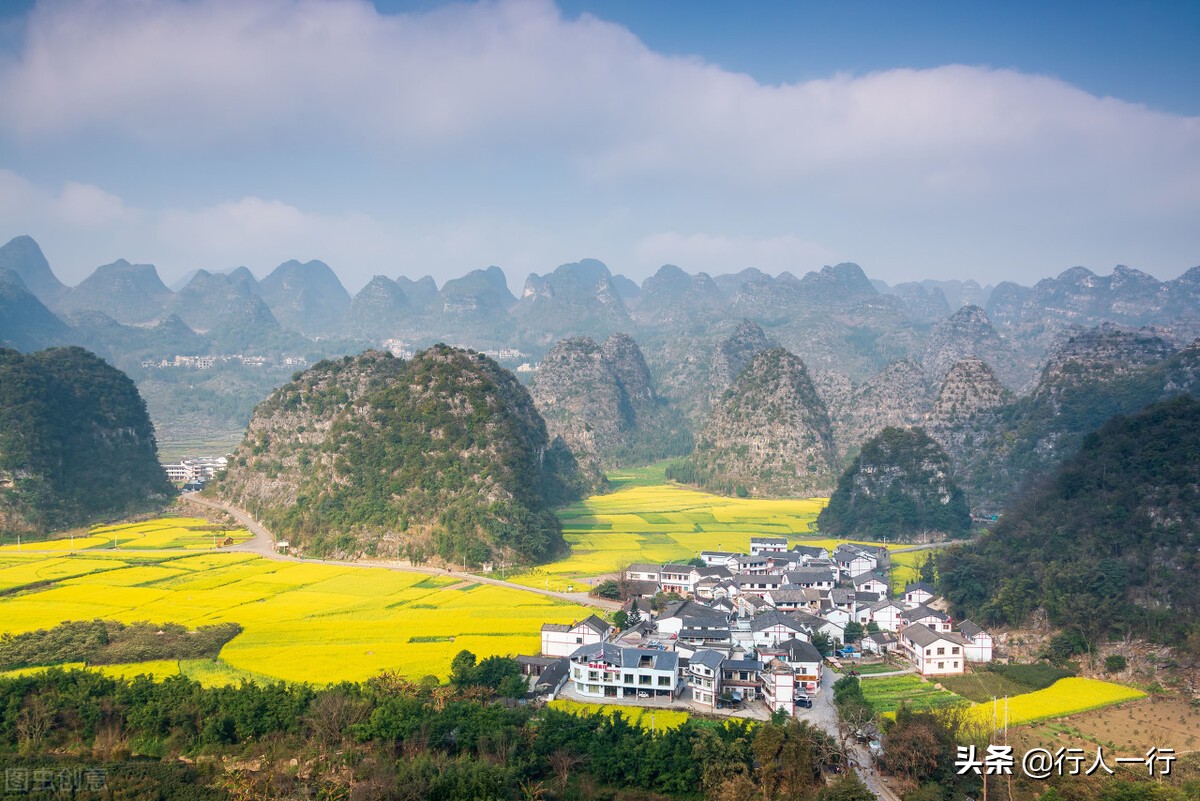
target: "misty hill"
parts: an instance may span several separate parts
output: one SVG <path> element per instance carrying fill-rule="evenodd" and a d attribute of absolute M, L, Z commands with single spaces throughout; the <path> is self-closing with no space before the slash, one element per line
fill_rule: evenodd
<path fill-rule="evenodd" d="M 821 533 L 839 537 L 861 537 L 883 540 L 907 540 L 935 533 L 956 537 L 970 532 L 971 518 L 965 495 L 954 481 L 949 456 L 923 429 L 888 427 L 865 442 L 851 464 L 841 476 L 827 506 L 817 518 Z"/>
<path fill-rule="evenodd" d="M 402 319 L 412 315 L 414 311 L 408 297 L 398 283 L 384 276 L 376 275 L 355 295 L 346 314 L 343 331 L 352 336 L 377 341 L 397 336 L 400 330 L 399 324 Z"/>
<path fill-rule="evenodd" d="M 829 416 L 801 359 L 783 349 L 777 348 L 757 354 L 717 404 L 697 437 L 695 451 L 687 460 L 670 468 L 667 477 L 726 494 L 766 496 L 811 496 L 831 492 L 836 474 L 837 457 Z"/>
<path fill-rule="evenodd" d="M 211 487 L 213 492 L 244 507 L 306 554 L 405 556 L 419 560 L 433 556 L 476 564 L 491 559 L 526 562 L 546 559 L 563 546 L 561 531 L 549 505 L 576 497 L 581 486 L 573 458 L 564 447 L 552 448 L 544 423 L 526 390 L 507 372 L 482 355 L 439 345 L 419 353 L 409 363 L 375 351 L 317 364 L 271 394 L 258 408 L 224 478 Z"/>
<path fill-rule="evenodd" d="M 327 335 L 335 332 L 351 302 L 350 296 L 329 266 L 317 259 L 302 263 L 296 260 L 291 260 L 278 266 L 258 284 L 258 291 L 278 321 L 285 326 L 308 336 Z"/>
<path fill-rule="evenodd" d="M 596 459 L 605 467 L 645 463 L 687 453 L 691 448 L 691 439 L 681 415 L 656 395 L 646 363 L 636 342 L 629 336 L 617 333 L 599 344 L 589 337 L 569 338 L 558 343 L 543 357 L 531 394 L 544 419 L 551 438 L 560 437 L 580 457 Z"/>
<path fill-rule="evenodd" d="M 636 296 L 636 311 L 634 315 L 639 322 L 646 321 L 659 324 L 671 325 L 725 305 L 726 300 L 719 288 L 705 272 L 691 275 L 674 265 L 663 265 L 656 273 L 645 280 Z"/>
<path fill-rule="evenodd" d="M 122 258 L 112 263 L 100 266 L 86 279 L 61 297 L 56 310 L 65 312 L 84 310 L 101 311 L 121 323 L 134 324 L 150 322 L 161 316 L 173 294 L 161 280 L 154 265 L 132 264 Z"/>
<path fill-rule="evenodd" d="M 12 270 L 0 268 L 0 347 L 13 348 L 23 351 L 37 350 L 51 346 L 69 343 L 73 337 L 71 329 L 42 303 L 27 287 L 21 276 Z"/>
<path fill-rule="evenodd" d="M 416 281 L 404 276 L 399 276 L 396 280 L 397 286 L 403 291 L 411 306 L 416 310 L 425 311 L 436 301 L 438 294 L 438 289 L 433 278 L 429 276 L 425 276 Z"/>
<path fill-rule="evenodd" d="M 82 524 L 106 515 L 116 516 L 163 502 L 173 493 L 158 460 L 153 429 L 137 390 L 130 378 L 87 351 L 75 347 L 50 349 L 27 355 L 0 348 L 0 530 L 7 532 L 43 531 Z"/>
<path fill-rule="evenodd" d="M 631 330 L 633 323 L 614 285 L 608 267 L 596 260 L 586 259 L 579 262 L 561 265 L 548 275 L 531 274 L 527 279 L 520 299 L 513 309 L 528 341 L 545 345 L 571 333 L 596 337 L 604 337 L 619 330 Z"/>
<path fill-rule="evenodd" d="M 17 236 L 0 248 L 0 272 L 7 270 L 19 276 L 24 286 L 46 306 L 54 306 L 68 290 L 53 272 L 39 245 L 30 236 Z"/>
<path fill-rule="evenodd" d="M 257 290 L 257 285 L 249 271 L 242 268 L 230 274 L 212 273 L 199 269 L 187 284 L 177 292 L 167 305 L 167 310 L 197 332 L 210 334 L 214 345 L 224 352 L 256 351 L 267 343 L 279 339 L 282 332 L 281 326 Z"/>
<path fill-rule="evenodd" d="M 1183 395 L 1129 415 L 1116 417 L 1085 438 L 1079 451 L 1060 466 L 1052 480 L 1013 500 L 998 525 L 974 543 L 944 553 L 939 560 L 940 583 L 957 617 L 967 616 L 984 625 L 1021 624 L 1035 608 L 1044 608 L 1053 624 L 1097 638 L 1107 634 L 1144 637 L 1161 642 L 1179 641 L 1200 615 L 1200 584 L 1195 581 L 1200 533 L 1200 401 Z"/>

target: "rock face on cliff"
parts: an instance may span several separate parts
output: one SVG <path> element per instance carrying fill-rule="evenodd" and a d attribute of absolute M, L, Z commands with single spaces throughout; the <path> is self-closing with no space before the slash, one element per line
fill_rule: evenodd
<path fill-rule="evenodd" d="M 639 347 L 630 336 L 618 333 L 599 344 L 589 337 L 570 338 L 557 343 L 542 360 L 531 393 L 552 438 L 559 437 L 583 460 L 594 459 L 605 467 L 648 461 L 686 453 L 691 442 L 682 426 L 682 418 L 655 395 L 647 366 Z"/>
<path fill-rule="evenodd" d="M 55 348 L 28 355 L 0 348 L 0 532 L 40 531 L 83 524 L 102 516 L 114 516 L 165 502 L 173 492 L 158 461 L 154 432 L 141 397 L 130 378 L 88 351 L 75 347 Z"/>
<path fill-rule="evenodd" d="M 924 368 L 938 381 L 957 363 L 968 358 L 978 358 L 993 366 L 1000 381 L 1013 390 L 1027 383 L 1031 370 L 1020 358 L 1012 346 L 997 333 L 981 307 L 968 304 L 937 325 L 931 333 L 923 359 Z"/>
<path fill-rule="evenodd" d="M 749 320 L 743 320 L 728 337 L 724 338 L 717 346 L 713 354 L 709 376 L 710 393 L 709 398 L 709 408 L 713 407 L 727 389 L 731 387 L 741 373 L 750 363 L 756 355 L 773 347 L 760 326 Z"/>
<path fill-rule="evenodd" d="M 866 537 L 884 540 L 909 539 L 937 534 L 955 536 L 965 534 L 970 528 L 970 513 L 963 493 L 953 480 L 950 457 L 921 427 L 908 429 L 889 427 L 863 444 L 861 451 L 841 477 L 828 505 L 819 516 L 818 525 L 822 533 L 838 536 Z"/>
<path fill-rule="evenodd" d="M 244 507 L 305 554 L 405 556 L 418 560 L 434 556 L 477 564 L 490 559 L 528 562 L 547 558 L 563 546 L 561 531 L 549 505 L 578 496 L 579 476 L 569 450 L 552 447 L 543 422 L 526 390 L 507 372 L 482 355 L 439 345 L 419 353 L 409 363 L 377 352 L 319 363 L 276 391 L 256 409 L 245 438 L 224 477 L 210 488 L 216 495 Z"/>
<path fill-rule="evenodd" d="M 1076 452 L 1084 437 L 1114 415 L 1131 413 L 1150 403 L 1179 394 L 1197 392 L 1195 365 L 1200 349 L 1193 346 L 1172 354 L 1170 345 L 1150 331 L 1133 331 L 1104 326 L 1067 337 L 1054 351 L 1031 394 L 964 416 L 940 415 L 929 421 L 934 434 L 955 459 L 961 481 L 976 508 L 989 513 L 999 512 L 1006 501 L 1027 482 L 1050 474 L 1062 460 Z M 947 405 L 954 407 L 946 387 Z M 974 387 L 974 394 L 989 394 Z"/>
<path fill-rule="evenodd" d="M 933 396 L 932 382 L 920 365 L 910 360 L 902 360 L 892 364 L 851 391 L 839 405 L 830 408 L 836 444 L 843 457 L 855 454 L 864 442 L 888 427 L 907 427 L 921 424 L 929 411 Z"/>
<path fill-rule="evenodd" d="M 686 462 L 675 466 L 667 475 L 718 492 L 741 495 L 778 496 L 812 496 L 831 491 L 838 463 L 829 416 L 802 360 L 785 350 L 777 348 L 757 354 L 714 408 L 696 443 L 696 449 Z"/>

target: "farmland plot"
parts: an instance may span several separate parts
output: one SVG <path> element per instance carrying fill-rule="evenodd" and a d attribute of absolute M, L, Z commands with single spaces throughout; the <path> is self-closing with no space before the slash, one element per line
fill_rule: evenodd
<path fill-rule="evenodd" d="M 222 649 L 221 659 L 106 667 L 107 672 L 170 674 L 182 672 L 212 684 L 256 677 L 323 683 L 362 680 L 388 669 L 413 677 L 448 674 L 451 657 L 464 648 L 480 657 L 538 652 L 540 645 L 539 629 L 543 622 L 567 623 L 590 614 L 586 608 L 503 587 L 469 585 L 461 589 L 446 589 L 459 580 L 379 569 L 270 561 L 250 554 L 211 553 L 164 558 L 153 564 L 135 554 L 107 554 L 100 560 L 89 556 L 24 558 L 6 557 L 0 564 L 0 586 L 27 587 L 25 591 L 0 598 L 0 633 L 17 633 L 51 627 L 65 620 L 111 619 L 129 623 L 140 621 L 173 622 L 192 627 L 227 621 L 240 623 L 244 631 Z"/>

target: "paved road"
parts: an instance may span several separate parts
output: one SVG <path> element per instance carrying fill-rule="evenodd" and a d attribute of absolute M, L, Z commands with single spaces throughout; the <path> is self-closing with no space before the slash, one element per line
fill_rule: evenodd
<path fill-rule="evenodd" d="M 899 797 L 888 787 L 880 773 L 875 769 L 873 759 L 865 746 L 857 743 L 841 724 L 833 698 L 833 685 L 838 677 L 830 668 L 822 666 L 822 688 L 815 698 L 812 708 L 801 713 L 800 717 L 821 728 L 841 744 L 847 756 L 853 763 L 858 776 L 875 796 L 886 801 L 900 801 Z"/>
<path fill-rule="evenodd" d="M 458 578 L 471 583 L 487 584 L 541 595 L 607 611 L 612 611 L 621 608 L 619 602 L 592 597 L 585 593 L 567 593 L 532 587 L 452 569 L 417 566 L 398 561 L 343 561 L 301 558 L 282 553 L 275 547 L 276 539 L 267 529 L 243 510 L 215 500 L 190 493 L 181 496 L 183 500 L 211 509 L 229 513 L 254 535 L 252 539 L 225 549 L 232 551 L 251 552 L 273 560 L 326 564 L 360 568 L 370 567 Z"/>

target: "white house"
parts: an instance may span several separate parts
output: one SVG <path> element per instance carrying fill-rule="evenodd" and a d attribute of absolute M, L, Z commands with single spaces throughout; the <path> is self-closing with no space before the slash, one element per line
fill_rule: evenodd
<path fill-rule="evenodd" d="M 904 593 L 904 604 L 910 608 L 925 604 L 935 597 L 934 591 L 932 586 L 925 582 L 918 581 L 907 584 Z"/>
<path fill-rule="evenodd" d="M 541 651 L 543 656 L 552 657 L 568 657 L 581 646 L 599 643 L 606 639 L 611 627 L 604 621 L 594 615 L 569 625 L 563 624 L 543 624 L 541 628 Z"/>
<path fill-rule="evenodd" d="M 778 537 L 763 536 L 759 537 L 751 537 L 750 544 L 750 551 L 752 556 L 782 554 L 788 550 L 788 541 L 786 537 Z"/>
<path fill-rule="evenodd" d="M 738 555 L 735 560 L 736 564 L 729 568 L 739 574 L 748 574 L 761 575 L 769 572 L 771 568 L 771 564 L 767 555 L 756 555 Z"/>
<path fill-rule="evenodd" d="M 810 640 L 813 635 L 819 632 L 823 633 L 836 643 L 844 642 L 845 632 L 843 626 L 821 617 L 803 612 L 796 612 L 790 616 L 799 624 Z"/>
<path fill-rule="evenodd" d="M 926 606 L 919 606 L 912 609 L 906 610 L 902 615 L 902 626 L 925 625 L 938 632 L 947 633 L 952 631 L 951 621 L 948 615 L 937 610 L 932 609 Z"/>
<path fill-rule="evenodd" d="M 960 624 L 959 629 L 963 637 L 967 641 L 966 650 L 966 658 L 972 662 L 992 662 L 992 654 L 993 640 L 990 634 L 969 620 L 965 620 Z"/>
<path fill-rule="evenodd" d="M 849 545 L 844 545 L 837 548 L 833 553 L 833 557 L 839 569 L 845 572 L 852 578 L 876 569 L 880 563 L 876 555 L 858 547 Z"/>
<path fill-rule="evenodd" d="M 737 558 L 740 554 L 734 552 L 712 551 L 701 551 L 700 557 L 708 567 L 724 567 L 732 569 L 736 568 L 736 562 Z"/>
<path fill-rule="evenodd" d="M 693 594 L 696 583 L 700 580 L 700 574 L 694 566 L 688 565 L 666 564 L 662 566 L 660 582 L 664 593 L 673 592 L 685 597 Z"/>
<path fill-rule="evenodd" d="M 966 662 L 966 640 L 959 634 L 952 632 L 937 632 L 922 624 L 915 624 L 906 627 L 900 634 L 900 642 L 904 653 L 922 675 L 940 675 L 963 674 Z"/>
<path fill-rule="evenodd" d="M 808 639 L 808 635 L 804 633 L 802 626 L 794 619 L 774 609 L 757 614 L 751 622 L 751 630 L 753 634 L 753 641 L 756 647 L 770 647 L 789 639 L 798 638 Z"/>
<path fill-rule="evenodd" d="M 621 647 L 608 643 L 598 643 L 579 647 L 570 657 L 571 667 L 570 678 L 577 694 L 590 698 L 672 698 L 679 688 L 678 655 L 671 651 Z"/>
<path fill-rule="evenodd" d="M 837 581 L 837 568 L 809 566 L 785 573 L 784 576 L 787 582 L 803 588 L 832 589 Z"/>
<path fill-rule="evenodd" d="M 717 698 L 721 693 L 720 681 L 721 677 L 721 664 L 726 659 L 723 653 L 713 650 L 699 650 L 691 657 L 687 671 L 687 684 L 691 688 L 693 701 L 715 708 Z"/>
<path fill-rule="evenodd" d="M 642 563 L 637 563 L 629 565 L 625 572 L 625 579 L 632 581 L 645 581 L 657 583 L 661 581 L 661 575 L 662 565 Z"/>
<path fill-rule="evenodd" d="M 778 659 L 772 659 L 759 673 L 760 689 L 767 706 L 772 712 L 780 711 L 790 716 L 794 714 L 796 689 L 795 672 L 790 666 Z"/>
<path fill-rule="evenodd" d="M 765 598 L 768 593 L 780 589 L 785 582 L 784 577 L 779 575 L 751 574 L 740 574 L 733 577 L 733 581 L 737 584 L 740 595 L 754 595 L 760 598 Z"/>
<path fill-rule="evenodd" d="M 870 617 L 868 622 L 873 621 L 880 629 L 892 632 L 898 632 L 903 626 L 902 620 L 905 610 L 901 605 L 891 599 L 884 599 L 868 606 Z"/>
<path fill-rule="evenodd" d="M 886 579 L 878 574 L 873 572 L 867 572 L 854 577 L 852 580 L 856 591 L 859 591 L 877 594 L 882 597 L 886 597 L 890 589 Z"/>
<path fill-rule="evenodd" d="M 895 633 L 888 631 L 881 631 L 868 634 L 863 637 L 861 641 L 862 651 L 882 655 L 899 649 L 899 640 Z"/>
<path fill-rule="evenodd" d="M 818 692 L 820 688 L 822 657 L 816 647 L 806 640 L 795 638 L 781 642 L 776 647 L 760 649 L 759 654 L 763 660 L 778 659 L 786 663 L 793 670 L 797 687 L 811 693 Z"/>

